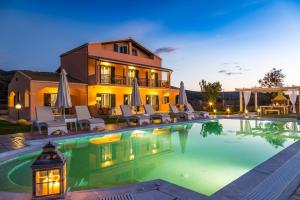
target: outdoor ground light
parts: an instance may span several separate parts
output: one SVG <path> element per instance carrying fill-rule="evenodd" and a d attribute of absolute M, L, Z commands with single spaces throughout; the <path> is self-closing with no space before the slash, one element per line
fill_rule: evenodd
<path fill-rule="evenodd" d="M 18 121 L 20 118 L 20 110 L 22 109 L 22 105 L 19 103 L 18 102 L 15 106 L 16 111 L 17 109 L 18 117 Z"/>
<path fill-rule="evenodd" d="M 257 111 L 260 115 L 261 111 L 260 108 L 259 110 L 258 108 Z"/>
<path fill-rule="evenodd" d="M 41 199 L 64 199 L 66 194 L 66 164 L 65 160 L 63 156 L 50 141 L 43 148 L 42 152 L 34 162 L 31 167 L 32 169 L 32 182 L 33 180 L 32 189 L 32 199 L 36 200 Z"/>
<path fill-rule="evenodd" d="M 226 111 L 229 116 L 230 113 L 230 109 L 228 108 L 227 107 Z"/>
<path fill-rule="evenodd" d="M 215 109 L 213 109 L 214 114 L 216 114 L 217 110 Z"/>
<path fill-rule="evenodd" d="M 210 107 L 210 109 L 212 109 L 213 103 L 214 102 L 210 102 L 208 103 Z"/>

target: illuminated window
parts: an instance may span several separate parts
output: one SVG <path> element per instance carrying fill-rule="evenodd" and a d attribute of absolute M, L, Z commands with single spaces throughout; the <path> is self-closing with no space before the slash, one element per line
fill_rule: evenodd
<path fill-rule="evenodd" d="M 124 105 L 131 105 L 131 95 L 129 94 L 124 94 L 124 103 L 123 101 Z"/>
<path fill-rule="evenodd" d="M 25 90 L 24 97 L 24 105 L 25 107 L 29 107 L 29 91 L 27 90 Z"/>
<path fill-rule="evenodd" d="M 8 106 L 10 107 L 14 107 L 15 105 L 15 93 L 14 92 L 10 92 L 8 100 Z"/>
<path fill-rule="evenodd" d="M 146 95 L 146 104 L 148 104 L 152 105 L 153 109 L 157 111 L 159 110 L 159 96 L 157 95 Z"/>
<path fill-rule="evenodd" d="M 102 108 L 115 108 L 116 106 L 116 98 L 115 94 L 99 93 L 97 94 L 96 95 L 96 101 L 98 105 Z"/>
<path fill-rule="evenodd" d="M 164 96 L 163 98 L 163 102 L 164 104 L 168 104 L 169 102 L 169 96 Z"/>
<path fill-rule="evenodd" d="M 44 106 L 48 106 L 53 107 L 55 106 L 55 104 L 57 97 L 57 93 L 44 93 Z"/>

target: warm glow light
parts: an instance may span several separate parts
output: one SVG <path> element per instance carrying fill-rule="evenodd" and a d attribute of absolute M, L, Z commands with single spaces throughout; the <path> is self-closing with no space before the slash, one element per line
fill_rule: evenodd
<path fill-rule="evenodd" d="M 96 101 L 101 101 L 101 97 L 96 97 Z"/>
<path fill-rule="evenodd" d="M 156 152 L 159 150 L 155 149 L 152 149 L 152 154 L 158 153 Z"/>
<path fill-rule="evenodd" d="M 226 110 L 229 114 L 230 110 L 228 107 Z"/>
<path fill-rule="evenodd" d="M 260 113 L 262 111 L 259 109 L 257 109 L 257 112 Z"/>
<path fill-rule="evenodd" d="M 121 140 L 121 135 L 116 133 L 117 134 L 111 134 L 103 136 L 103 137 L 89 139 L 91 140 L 89 142 L 93 144 L 101 144 L 110 143 L 117 142 Z"/>
<path fill-rule="evenodd" d="M 209 105 L 212 106 L 214 104 L 211 102 L 209 102 Z"/>
<path fill-rule="evenodd" d="M 48 195 L 56 194 L 60 193 L 60 175 L 59 170 L 55 169 L 57 170 L 41 171 L 37 171 L 36 179 L 37 185 L 37 196 L 41 196 Z"/>
<path fill-rule="evenodd" d="M 136 68 L 133 66 L 128 66 L 128 69 L 132 70 Z"/>
<path fill-rule="evenodd" d="M 156 135 L 165 134 L 169 134 L 170 132 L 171 131 L 167 128 L 157 128 L 153 129 L 153 130 L 152 134 Z"/>
<path fill-rule="evenodd" d="M 112 161 L 106 161 L 102 163 L 101 162 L 101 167 L 107 167 L 112 165 Z"/>
<path fill-rule="evenodd" d="M 215 113 L 218 111 L 215 109 L 212 111 Z"/>
<path fill-rule="evenodd" d="M 142 137 L 146 134 L 145 133 L 144 131 L 137 130 L 133 131 L 133 133 L 131 135 L 131 137 Z"/>
<path fill-rule="evenodd" d="M 18 111 L 19 110 L 22 108 L 22 105 L 18 103 L 18 104 L 15 105 L 15 107 Z"/>
<path fill-rule="evenodd" d="M 101 65 L 108 66 L 111 64 L 108 62 L 101 62 Z"/>
<path fill-rule="evenodd" d="M 135 157 L 132 153 L 129 157 L 129 160 L 133 160 Z"/>
<path fill-rule="evenodd" d="M 248 110 L 245 110 L 245 114 L 248 114 Z"/>

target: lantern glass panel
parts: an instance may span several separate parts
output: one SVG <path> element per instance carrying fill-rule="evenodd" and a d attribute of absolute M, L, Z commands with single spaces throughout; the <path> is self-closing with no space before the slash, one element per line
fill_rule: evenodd
<path fill-rule="evenodd" d="M 51 170 L 47 170 L 37 171 L 36 174 L 36 196 L 42 196 L 46 195 L 59 194 L 60 192 L 60 186 L 61 182 L 60 177 L 60 170 L 58 169 L 55 169 Z"/>

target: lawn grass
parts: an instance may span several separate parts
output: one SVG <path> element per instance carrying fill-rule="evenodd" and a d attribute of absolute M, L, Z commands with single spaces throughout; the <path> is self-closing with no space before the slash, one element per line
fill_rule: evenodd
<path fill-rule="evenodd" d="M 9 134 L 20 133 L 29 132 L 31 127 L 30 125 L 21 125 L 12 123 L 4 120 L 0 120 L 0 135 Z"/>

